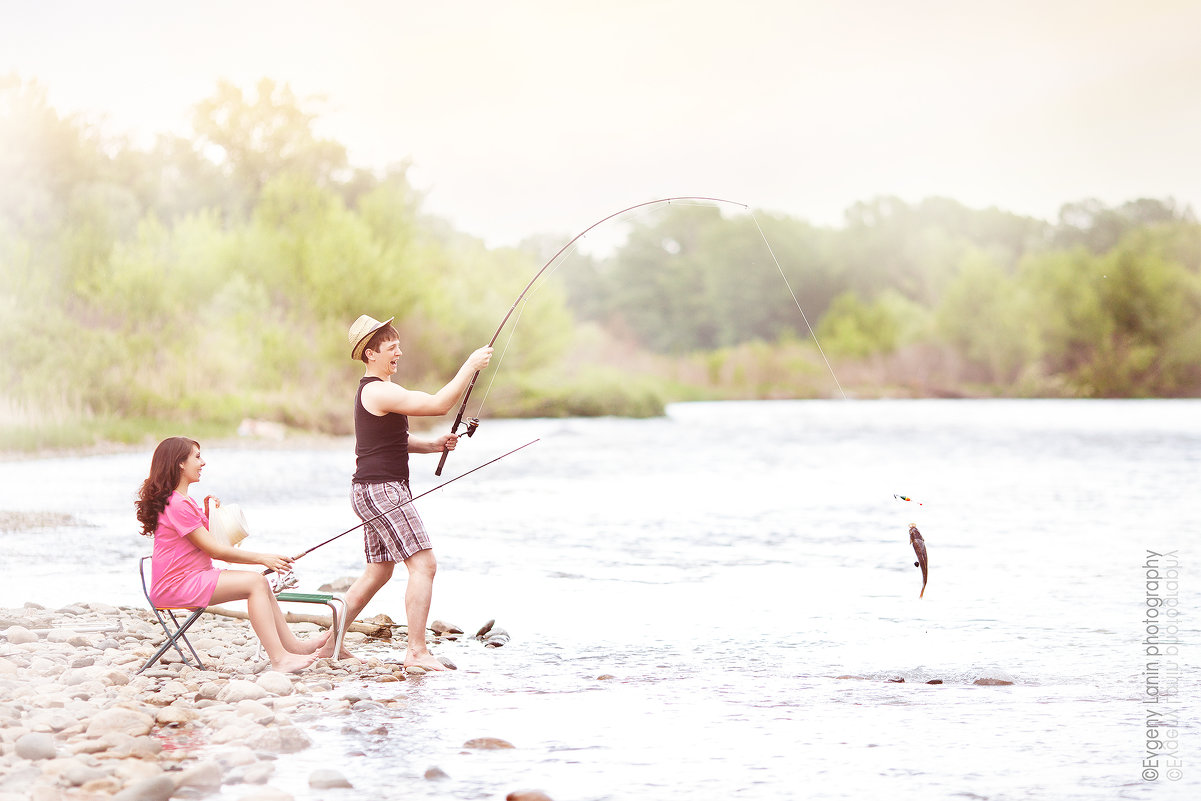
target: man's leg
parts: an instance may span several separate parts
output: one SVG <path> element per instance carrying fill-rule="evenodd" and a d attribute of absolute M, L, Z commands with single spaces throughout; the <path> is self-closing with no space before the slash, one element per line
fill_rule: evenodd
<path fill-rule="evenodd" d="M 351 586 L 343 598 L 346 606 L 344 619 L 339 622 L 343 632 L 374 596 L 391 578 L 395 566 L 395 562 L 368 562 L 363 573 Z M 337 637 L 331 637 L 317 653 L 317 657 L 331 657 Z M 344 646 L 337 659 L 355 658 Z"/>
<path fill-rule="evenodd" d="M 426 626 L 432 599 L 432 585 L 436 570 L 436 561 L 432 549 L 425 549 L 418 552 L 404 561 L 409 573 L 405 597 L 408 642 L 404 663 L 406 667 L 417 666 L 432 670 L 444 670 L 445 666 L 430 653 L 426 640 Z"/>

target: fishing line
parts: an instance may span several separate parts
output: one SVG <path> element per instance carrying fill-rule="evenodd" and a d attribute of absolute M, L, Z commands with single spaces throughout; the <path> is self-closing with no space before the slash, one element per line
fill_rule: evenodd
<path fill-rule="evenodd" d="M 507 337 L 489 381 L 485 389 L 484 395 L 476 409 L 475 417 L 482 417 L 482 411 L 495 381 L 520 321 L 527 303 L 529 299 L 525 299 L 519 306 L 516 317 Z M 537 292 L 537 288 L 533 291 Z"/>
<path fill-rule="evenodd" d="M 638 209 L 665 204 L 669 206 L 673 204 L 711 208 L 718 203 L 738 206 L 748 212 L 800 315 L 842 398 L 847 399 L 846 394 L 778 259 L 755 214 L 747 204 L 715 197 L 695 196 L 682 196 L 643 202 L 612 213 L 593 223 L 570 240 L 544 264 L 526 285 L 503 318 L 488 344 L 494 347 L 505 325 L 516 311 L 521 318 L 530 292 L 540 290 L 543 284 L 538 282 L 545 274 L 548 278 L 562 266 L 567 258 L 559 259 L 566 254 L 571 255 L 576 251 L 578 242 L 594 229 L 608 221 Z M 477 370 L 464 390 L 455 419 L 451 425 L 451 434 L 457 434 L 460 425 L 464 423 L 464 416 L 469 399 L 481 371 Z M 484 401 L 488 398 L 498 370 L 494 370 L 478 408 L 482 410 Z M 504 345 L 497 367 L 502 362 L 516 329 L 516 320 Z M 434 475 L 440 475 L 450 451 L 444 447 Z M 467 421 L 467 436 L 471 435 L 479 424 L 478 416 Z"/>
<path fill-rule="evenodd" d="M 742 207 L 751 218 L 780 276 L 828 370 L 842 398 L 846 401 L 847 397 L 839 380 L 782 267 L 753 210 L 747 205 L 730 201 L 721 201 Z M 586 237 L 571 243 L 569 250 L 564 252 L 550 271 L 540 278 L 529 294 L 519 305 L 517 314 L 491 377 L 476 411 L 476 417 L 480 417 L 508 349 L 519 325 L 522 314 L 531 297 L 539 291 L 550 279 L 578 250 L 579 244 Z M 716 208 L 710 203 L 679 201 L 668 201 L 665 205 L 669 207 L 673 205 L 706 208 Z M 646 214 L 652 213 L 652 209 L 647 209 Z"/>
<path fill-rule="evenodd" d="M 803 320 L 838 389 L 841 396 L 846 401 L 846 396 L 829 360 L 820 344 L 813 328 L 810 324 L 797 297 L 780 264 L 753 211 L 748 208 L 748 212 L 753 220 L 760 235 Z"/>

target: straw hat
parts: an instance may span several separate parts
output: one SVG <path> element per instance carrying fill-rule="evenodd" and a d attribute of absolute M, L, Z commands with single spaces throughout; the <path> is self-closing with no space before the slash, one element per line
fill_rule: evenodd
<path fill-rule="evenodd" d="M 246 520 L 244 514 L 237 504 L 222 504 L 213 509 L 209 516 L 209 532 L 219 540 L 233 546 L 237 545 L 249 535 L 246 529 Z"/>
<path fill-rule="evenodd" d="M 351 326 L 348 333 L 348 338 L 352 348 L 351 358 L 356 361 L 361 359 L 366 342 L 376 331 L 392 322 L 395 318 L 391 317 L 381 323 L 368 315 L 361 315 Z"/>

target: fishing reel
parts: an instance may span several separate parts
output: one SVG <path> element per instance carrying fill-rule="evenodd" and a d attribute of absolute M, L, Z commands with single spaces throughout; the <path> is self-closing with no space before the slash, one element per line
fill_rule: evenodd
<path fill-rule="evenodd" d="M 473 417 L 469 418 L 466 418 L 459 423 L 465 427 L 465 429 L 462 433 L 456 432 L 460 436 L 472 437 L 480 424 L 480 419 L 477 417 Z"/>
<path fill-rule="evenodd" d="M 293 571 L 289 569 L 285 573 L 273 572 L 268 575 L 268 580 L 273 594 L 278 594 L 287 589 L 298 586 L 298 581 Z"/>

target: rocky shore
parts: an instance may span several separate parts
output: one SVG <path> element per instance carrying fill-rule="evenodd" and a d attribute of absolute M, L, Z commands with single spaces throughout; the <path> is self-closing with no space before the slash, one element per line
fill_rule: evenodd
<path fill-rule="evenodd" d="M 348 633 L 347 642 L 364 660 L 335 662 L 324 658 L 302 673 L 291 675 L 272 671 L 246 621 L 206 613 L 187 634 L 205 662 L 204 671 L 181 663 L 175 653 L 138 675 L 137 671 L 165 639 L 150 610 L 80 602 L 51 611 L 31 603 L 20 609 L 0 609 L 0 801 L 158 801 L 169 798 L 199 798 L 235 784 L 240 801 L 287 801 L 294 796 L 272 786 L 277 755 L 305 750 L 313 743 L 299 722 L 316 715 L 338 714 L 366 701 L 362 682 L 410 681 L 419 670 L 386 661 L 370 654 L 395 655 L 395 640 L 373 646 L 362 633 Z M 338 770 L 336 759 L 315 755 L 307 782 L 315 790 L 353 786 Z M 453 638 L 462 634 L 455 626 L 434 623 L 435 636 Z M 546 799 L 544 794 L 533 791 L 510 793 L 512 799 Z M 469 748 L 507 747 L 504 741 L 483 739 Z M 319 630 L 315 623 L 294 624 L 298 635 Z M 427 776 L 434 781 L 441 771 L 432 765 Z"/>

